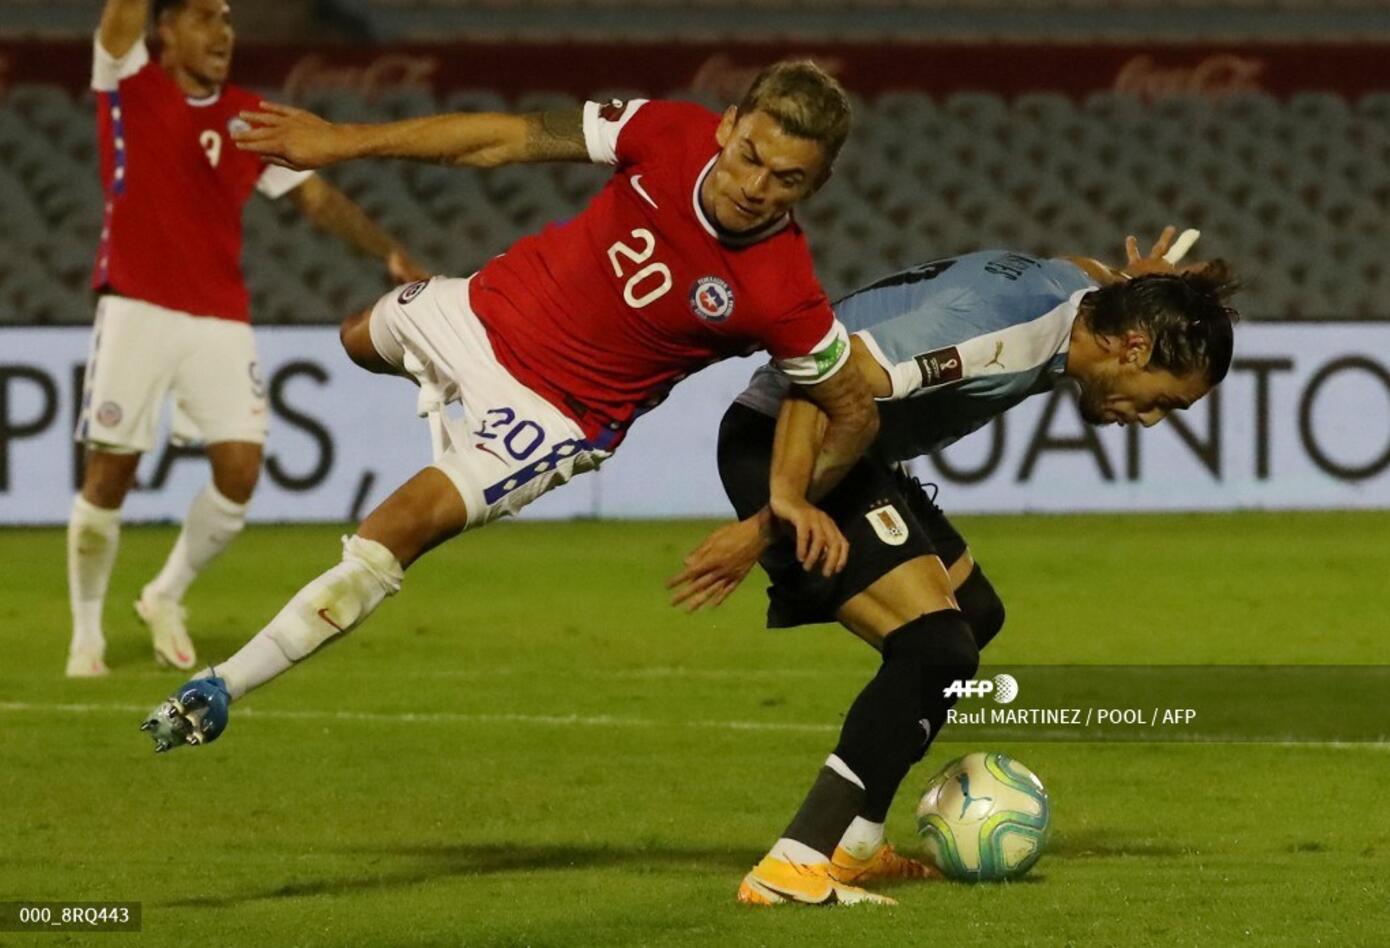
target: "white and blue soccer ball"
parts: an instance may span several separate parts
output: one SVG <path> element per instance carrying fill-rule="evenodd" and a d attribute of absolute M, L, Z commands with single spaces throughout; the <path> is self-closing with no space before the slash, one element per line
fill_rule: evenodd
<path fill-rule="evenodd" d="M 1020 878 L 1039 860 L 1046 846 L 1050 822 L 1049 796 L 1040 779 L 1028 768 L 1000 752 L 976 752 L 949 762 L 933 777 L 917 807 L 918 830 L 928 856 L 948 878 L 964 881 L 1004 881 Z"/>

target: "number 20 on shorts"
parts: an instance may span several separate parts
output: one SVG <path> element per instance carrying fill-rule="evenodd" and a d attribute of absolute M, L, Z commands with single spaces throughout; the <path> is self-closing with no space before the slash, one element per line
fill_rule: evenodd
<path fill-rule="evenodd" d="M 511 407 L 488 409 L 479 428 L 474 432 L 478 437 L 488 440 L 500 440 L 501 445 L 515 461 L 525 462 L 545 441 L 545 430 L 537 423 L 528 419 L 517 420 L 516 413 Z"/>

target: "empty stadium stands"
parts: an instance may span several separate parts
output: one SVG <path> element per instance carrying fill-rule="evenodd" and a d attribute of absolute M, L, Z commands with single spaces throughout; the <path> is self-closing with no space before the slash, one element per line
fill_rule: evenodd
<path fill-rule="evenodd" d="M 1080 102 L 1047 93 L 1008 99 L 978 92 L 939 99 L 900 92 L 857 104 L 857 125 L 833 179 L 800 213 L 831 295 L 842 293 L 891 269 L 956 252 L 999 245 L 1049 254 L 1079 252 L 1116 257 L 1125 233 L 1154 234 L 1168 222 L 1203 228 L 1202 253 L 1229 257 L 1249 283 L 1241 308 L 1259 318 L 1390 316 L 1386 247 L 1390 247 L 1390 94 L 1367 95 L 1354 103 L 1330 94 L 1304 93 L 1283 101 L 1261 95 L 1165 99 L 1151 106 L 1107 92 Z M 17 85 L 0 103 L 0 321 L 81 324 L 91 320 L 92 299 L 86 285 L 102 219 L 92 104 L 48 85 Z M 469 273 L 520 235 L 577 212 L 606 177 L 602 169 L 579 164 L 475 171 L 374 161 L 333 169 L 328 175 L 432 266 L 449 273 Z M 254 199 L 246 215 L 246 266 L 258 322 L 330 322 L 369 302 L 386 287 L 382 274 L 300 219 L 289 204 Z M 321 92 L 305 105 L 338 119 L 384 119 L 447 109 L 539 108 L 569 99 L 535 94 L 509 104 L 487 90 L 460 90 L 437 99 L 418 91 L 402 91 L 370 103 L 343 92 Z"/>

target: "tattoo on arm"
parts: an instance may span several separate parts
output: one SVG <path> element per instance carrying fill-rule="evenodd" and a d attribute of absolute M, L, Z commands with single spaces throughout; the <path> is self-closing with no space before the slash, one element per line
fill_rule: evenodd
<path fill-rule="evenodd" d="M 587 160 L 588 154 L 583 128 L 583 113 L 581 108 L 571 108 L 528 114 L 525 147 L 525 161 Z"/>
<path fill-rule="evenodd" d="M 822 497 L 840 482 L 875 438 L 879 427 L 878 412 L 869 386 L 854 365 L 847 365 L 824 382 L 804 388 L 800 391 L 829 417 L 806 496 L 813 501 Z"/>

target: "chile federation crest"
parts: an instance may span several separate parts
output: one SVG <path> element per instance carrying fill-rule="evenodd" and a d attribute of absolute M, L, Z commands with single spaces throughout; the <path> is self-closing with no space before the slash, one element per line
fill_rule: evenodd
<path fill-rule="evenodd" d="M 726 321 L 732 314 L 734 307 L 734 294 L 728 283 L 720 278 L 712 275 L 702 277 L 695 281 L 690 292 L 689 300 L 692 311 L 701 320 L 712 323 L 720 323 Z"/>

